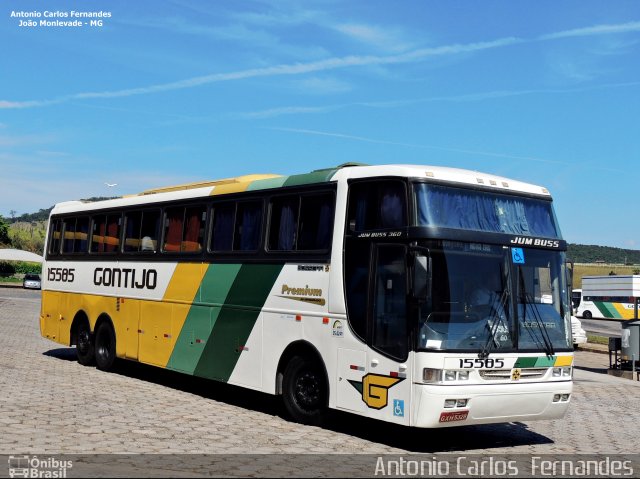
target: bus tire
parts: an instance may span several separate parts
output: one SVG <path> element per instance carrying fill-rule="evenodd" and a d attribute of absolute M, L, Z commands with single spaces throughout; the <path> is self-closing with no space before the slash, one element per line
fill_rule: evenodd
<path fill-rule="evenodd" d="M 114 331 L 111 325 L 108 321 L 102 321 L 96 329 L 95 338 L 95 358 L 98 369 L 105 371 L 111 370 L 116 358 L 116 339 Z"/>
<path fill-rule="evenodd" d="M 79 364 L 86 366 L 90 366 L 94 364 L 95 359 L 94 348 L 94 338 L 91 333 L 90 327 L 87 321 L 81 320 L 77 326 L 76 349 L 77 360 Z"/>
<path fill-rule="evenodd" d="M 294 356 L 287 365 L 284 371 L 282 387 L 283 391 L 283 401 L 286 409 L 290 416 L 297 422 L 310 425 L 319 425 L 324 417 L 327 407 L 327 398 L 328 394 L 325 376 L 321 367 L 315 362 L 303 356 Z"/>
<path fill-rule="evenodd" d="M 584 310 L 583 317 L 585 319 L 592 319 L 592 315 L 590 311 L 586 310 L 585 312 Z"/>

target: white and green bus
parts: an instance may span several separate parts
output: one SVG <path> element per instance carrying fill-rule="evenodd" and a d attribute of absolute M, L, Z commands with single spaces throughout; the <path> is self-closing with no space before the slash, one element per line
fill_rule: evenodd
<path fill-rule="evenodd" d="M 609 276 L 583 276 L 579 304 L 576 310 L 576 316 L 586 319 L 607 319 L 620 321 L 638 319 L 638 305 L 640 301 L 640 275 L 613 275 Z"/>
<path fill-rule="evenodd" d="M 255 175 L 147 191 L 137 195 L 93 203 L 69 202 L 56 205 L 51 214 L 43 268 L 43 296 L 40 320 L 42 336 L 66 345 L 75 345 L 79 363 L 109 370 L 120 357 L 281 396 L 287 410 L 297 422 L 318 423 L 329 408 L 410 426 L 435 427 L 557 418 L 564 416 L 571 398 L 573 357 L 565 250 L 547 189 L 483 173 L 440 167 L 405 165 L 369 166 L 349 164 L 293 176 Z"/>

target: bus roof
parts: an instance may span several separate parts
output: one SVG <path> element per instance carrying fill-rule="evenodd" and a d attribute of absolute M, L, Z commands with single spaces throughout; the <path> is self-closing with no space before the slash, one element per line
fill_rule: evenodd
<path fill-rule="evenodd" d="M 331 182 L 350 179 L 382 176 L 389 177 L 396 176 L 495 189 L 502 192 L 522 193 L 550 197 L 549 191 L 543 187 L 481 172 L 448 167 L 417 165 L 367 165 L 356 163 L 348 163 L 331 168 L 315 170 L 309 173 L 286 176 L 271 174 L 255 174 L 223 179 L 182 184 L 151 189 L 132 195 L 96 202 L 70 201 L 56 204 L 51 214 L 113 208 L 131 205 L 142 205 L 181 199 L 186 199 L 276 188 Z"/>

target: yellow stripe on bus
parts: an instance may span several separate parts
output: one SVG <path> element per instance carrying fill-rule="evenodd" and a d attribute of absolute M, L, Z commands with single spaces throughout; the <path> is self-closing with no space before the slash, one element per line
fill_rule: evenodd
<path fill-rule="evenodd" d="M 557 356 L 555 361 L 554 364 L 555 367 L 570 366 L 571 366 L 573 361 L 573 357 L 571 356 Z"/>
<path fill-rule="evenodd" d="M 612 306 L 615 308 L 618 313 L 620 318 L 625 319 L 633 319 L 634 317 L 634 309 L 630 309 L 626 308 L 624 304 L 620 303 L 612 303 Z"/>
<path fill-rule="evenodd" d="M 165 323 L 163 331 L 159 331 L 162 335 L 159 342 L 163 346 L 154 348 L 152 357 L 146 358 L 153 363 L 166 367 L 175 346 L 175 342 L 181 331 L 193 302 L 197 300 L 196 295 L 208 266 L 200 263 L 183 263 L 177 265 L 162 301 L 156 306 L 165 310 L 163 314 L 171 318 L 170 322 Z M 165 331 L 169 325 L 170 323 L 170 331 Z"/>
<path fill-rule="evenodd" d="M 265 174 L 257 174 L 253 175 L 246 175 L 238 178 L 236 182 L 225 184 L 216 185 L 210 195 L 221 195 L 246 191 L 250 184 L 258 180 L 274 178 L 278 177 L 281 175 Z"/>

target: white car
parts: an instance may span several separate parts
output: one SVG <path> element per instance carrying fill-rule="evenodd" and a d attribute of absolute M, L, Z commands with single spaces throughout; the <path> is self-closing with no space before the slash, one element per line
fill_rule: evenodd
<path fill-rule="evenodd" d="M 576 317 L 572 315 L 571 318 L 572 334 L 574 347 L 587 342 L 587 336 L 585 330 L 582 328 L 580 320 Z"/>
<path fill-rule="evenodd" d="M 41 279 L 39 275 L 37 274 L 26 274 L 23 280 L 23 288 L 28 289 L 41 289 Z"/>

